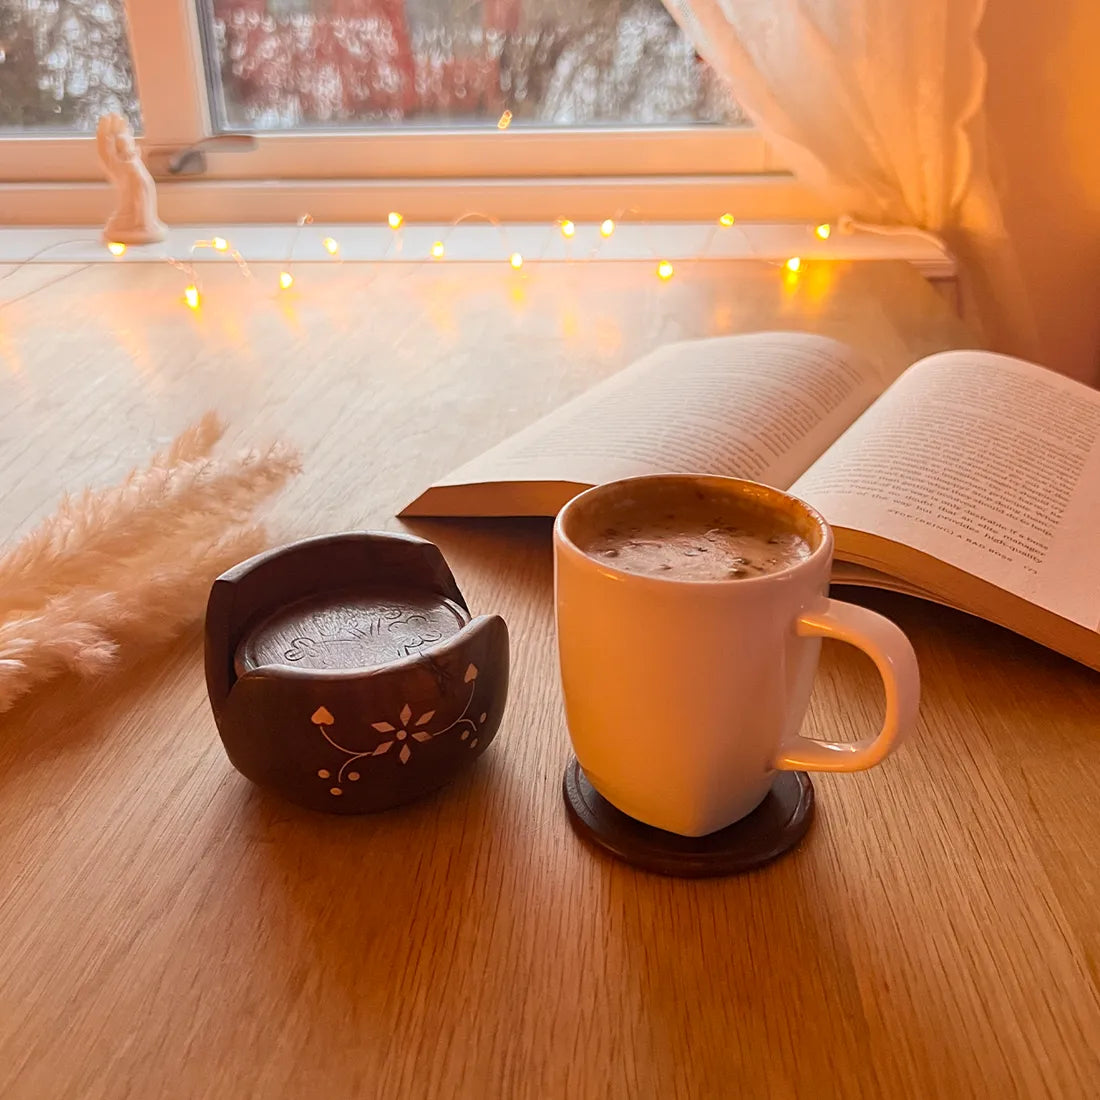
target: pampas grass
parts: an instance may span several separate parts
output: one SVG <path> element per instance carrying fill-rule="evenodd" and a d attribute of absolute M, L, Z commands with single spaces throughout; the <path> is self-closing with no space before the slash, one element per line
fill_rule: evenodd
<path fill-rule="evenodd" d="M 93 676 L 113 669 L 128 648 L 147 647 L 167 641 L 201 616 L 211 581 L 225 569 L 263 547 L 264 531 L 250 522 L 256 504 L 282 486 L 300 468 L 296 453 L 280 444 L 221 460 L 210 456 L 224 433 L 224 425 L 211 413 L 184 432 L 145 468 L 132 472 L 120 485 L 63 499 L 57 511 L 0 559 L 0 714 L 9 709 L 17 699 L 64 671 Z"/>

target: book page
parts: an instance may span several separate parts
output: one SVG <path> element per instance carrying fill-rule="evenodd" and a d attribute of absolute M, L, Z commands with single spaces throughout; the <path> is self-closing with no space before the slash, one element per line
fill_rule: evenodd
<path fill-rule="evenodd" d="M 843 344 L 818 336 L 790 333 L 760 333 L 667 344 L 444 478 L 402 514 L 430 515 L 435 490 L 461 486 L 551 482 L 583 487 L 625 477 L 666 472 L 707 473 L 743 477 L 786 488 L 856 417 L 882 389 L 875 367 Z M 508 512 L 482 510 L 474 502 L 460 514 L 542 514 L 538 490 L 525 493 L 514 488 L 506 493 Z"/>
<path fill-rule="evenodd" d="M 922 552 L 1094 631 L 1100 626 L 1100 392 L 1018 359 L 978 352 L 950 352 L 930 357 L 908 370 L 791 488 L 819 509 L 833 525 L 880 536 Z"/>

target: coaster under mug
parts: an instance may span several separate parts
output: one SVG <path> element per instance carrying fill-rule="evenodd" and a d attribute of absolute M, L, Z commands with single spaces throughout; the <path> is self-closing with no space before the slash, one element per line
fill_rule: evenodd
<path fill-rule="evenodd" d="M 768 864 L 795 846 L 805 835 L 813 819 L 815 803 L 814 790 L 806 771 L 780 771 L 761 804 L 744 818 L 720 830 L 701 837 L 684 836 L 644 824 L 621 812 L 596 791 L 573 756 L 564 770 L 563 795 L 572 827 L 582 839 L 623 861 L 642 870 L 674 877 L 714 877 L 742 873 Z"/>

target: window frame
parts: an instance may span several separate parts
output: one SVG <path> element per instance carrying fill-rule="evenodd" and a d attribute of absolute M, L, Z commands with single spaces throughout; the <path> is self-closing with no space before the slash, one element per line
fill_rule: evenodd
<path fill-rule="evenodd" d="M 483 194 L 496 216 L 543 218 L 568 205 L 574 216 L 607 216 L 610 192 L 618 197 L 611 205 L 640 217 L 692 218 L 732 203 L 735 188 L 741 217 L 815 217 L 818 204 L 794 181 L 758 131 L 750 127 L 719 128 L 685 127 L 471 130 L 408 127 L 397 130 L 255 131 L 252 150 L 220 151 L 215 143 L 205 149 L 206 168 L 201 175 L 177 176 L 169 172 L 169 161 L 181 150 L 216 136 L 209 105 L 196 0 L 123 0 L 142 115 L 141 150 L 158 187 L 166 217 L 189 216 L 198 206 L 197 193 L 205 194 L 210 216 L 226 220 L 271 220 L 274 216 L 293 217 L 308 201 L 335 220 L 356 220 L 390 207 L 404 195 L 403 209 L 422 217 L 454 217 L 471 208 L 469 200 Z M 30 213 L 26 190 L 38 184 L 43 216 L 51 218 L 49 193 L 69 191 L 75 215 L 96 201 L 74 193 L 82 187 L 104 189 L 93 135 L 43 135 L 0 139 L 0 212 L 17 222 Z M 262 187 L 261 214 L 251 203 Z"/>

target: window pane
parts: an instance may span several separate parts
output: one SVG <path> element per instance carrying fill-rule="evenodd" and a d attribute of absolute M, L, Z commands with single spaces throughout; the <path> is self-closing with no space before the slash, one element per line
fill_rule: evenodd
<path fill-rule="evenodd" d="M 199 0 L 205 23 L 208 70 L 216 119 L 223 128 L 266 129 L 355 126 L 495 126 L 505 110 L 512 112 L 512 124 L 538 126 L 731 124 L 743 121 L 741 113 L 658 0 Z"/>
<path fill-rule="evenodd" d="M 123 0 L 0 0 L 0 131 L 94 131 L 98 118 L 105 113 L 121 113 L 137 131 L 141 122 L 129 50 Z"/>

